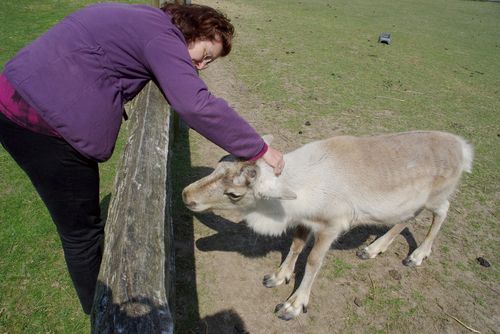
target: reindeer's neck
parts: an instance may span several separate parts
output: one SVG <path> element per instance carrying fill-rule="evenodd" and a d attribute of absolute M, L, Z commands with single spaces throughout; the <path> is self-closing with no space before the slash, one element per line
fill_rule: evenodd
<path fill-rule="evenodd" d="M 259 200 L 254 210 L 250 211 L 245 214 L 245 220 L 250 228 L 259 234 L 277 236 L 285 233 L 288 227 L 288 220 L 280 201 L 276 200 Z"/>

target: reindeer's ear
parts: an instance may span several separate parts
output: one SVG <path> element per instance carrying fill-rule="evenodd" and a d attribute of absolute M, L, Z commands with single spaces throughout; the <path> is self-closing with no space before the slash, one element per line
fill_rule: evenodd
<path fill-rule="evenodd" d="M 255 163 L 251 163 L 253 164 L 244 165 L 241 169 L 240 174 L 234 179 L 234 183 L 241 186 L 246 185 L 250 185 L 254 184 L 256 179 L 257 179 L 258 173 L 258 168 Z"/>
<path fill-rule="evenodd" d="M 267 135 L 265 135 L 262 137 L 265 142 L 267 145 L 271 145 L 271 144 L 273 140 L 273 135 L 269 134 Z"/>
<path fill-rule="evenodd" d="M 245 177 L 247 184 L 253 184 L 257 178 L 258 174 L 258 167 L 255 165 L 257 164 L 246 165 L 242 170 L 242 173 Z"/>

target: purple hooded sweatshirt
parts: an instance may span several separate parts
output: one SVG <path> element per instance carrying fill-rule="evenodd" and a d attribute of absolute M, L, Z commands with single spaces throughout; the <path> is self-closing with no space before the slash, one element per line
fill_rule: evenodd
<path fill-rule="evenodd" d="M 257 156 L 266 146 L 259 134 L 223 100 L 212 95 L 198 75 L 191 61 L 186 42 L 180 30 L 171 23 L 171 17 L 159 9 L 142 5 L 110 4 L 95 4 L 73 13 L 23 49 L 5 65 L 4 74 L 15 89 L 40 115 L 54 129 L 79 152 L 98 161 L 106 161 L 112 154 L 122 119 L 124 103 L 134 98 L 151 79 L 156 82 L 169 103 L 189 126 L 217 145 L 236 156 L 247 159 Z"/>

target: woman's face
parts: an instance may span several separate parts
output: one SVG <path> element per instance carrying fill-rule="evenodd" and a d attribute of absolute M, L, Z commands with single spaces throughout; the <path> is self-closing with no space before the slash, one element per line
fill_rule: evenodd
<path fill-rule="evenodd" d="M 216 40 L 212 41 L 204 40 L 198 40 L 191 43 L 188 47 L 188 51 L 192 60 L 193 65 L 199 70 L 201 70 L 207 67 L 209 63 L 210 63 L 219 57 L 222 52 L 222 42 Z"/>

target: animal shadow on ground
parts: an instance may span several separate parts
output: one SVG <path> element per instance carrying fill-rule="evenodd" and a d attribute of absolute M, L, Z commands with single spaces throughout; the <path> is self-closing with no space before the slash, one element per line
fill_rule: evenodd
<path fill-rule="evenodd" d="M 286 258 L 293 238 L 293 230 L 289 231 L 286 235 L 279 237 L 262 236 L 255 233 L 243 222 L 235 223 L 212 213 L 195 214 L 195 217 L 203 224 L 217 232 L 210 236 L 201 238 L 195 241 L 197 249 L 204 252 L 218 251 L 231 252 L 236 252 L 246 257 L 254 258 L 263 257 L 270 252 L 276 251 L 281 253 L 281 263 Z M 364 245 L 371 236 L 378 238 L 385 234 L 390 228 L 383 226 L 358 226 L 342 235 L 337 241 L 332 244 L 331 250 L 352 250 L 353 252 Z M 312 248 L 313 242 L 310 237 L 307 246 L 298 258 L 295 270 L 296 277 L 294 290 L 298 287 L 303 277 L 307 258 Z M 417 244 L 413 236 L 409 230 L 405 229 L 402 233 L 409 246 L 409 251 L 408 255 L 417 248 Z"/>

